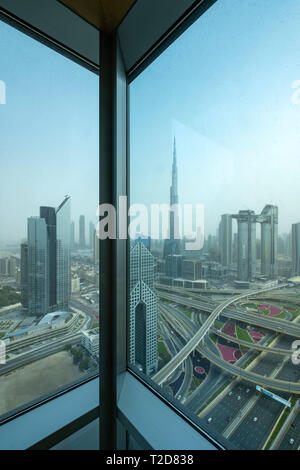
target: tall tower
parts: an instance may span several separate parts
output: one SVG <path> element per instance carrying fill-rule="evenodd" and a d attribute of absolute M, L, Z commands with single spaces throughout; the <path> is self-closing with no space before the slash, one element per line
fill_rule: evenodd
<path fill-rule="evenodd" d="M 144 373 L 148 375 L 156 371 L 158 358 L 157 355 L 157 337 L 158 305 L 157 296 L 154 290 L 154 258 L 143 242 L 138 241 L 131 246 L 130 253 L 130 358 L 130 362 L 138 367 L 141 367 Z"/>
<path fill-rule="evenodd" d="M 70 203 L 70 197 L 66 196 L 64 200 L 56 210 L 56 227 L 57 225 L 56 235 L 56 308 L 63 310 L 68 310 L 70 297 L 70 282 L 71 284 L 70 275 L 70 225 L 71 219 L 70 214 L 71 210 Z"/>
<path fill-rule="evenodd" d="M 260 216 L 257 216 L 257 221 L 261 223 L 261 274 L 265 275 L 270 279 L 278 279 L 278 263 L 277 256 L 278 234 L 278 207 L 271 205 L 266 205 L 263 210 Z"/>
<path fill-rule="evenodd" d="M 26 310 L 28 309 L 28 245 L 27 243 L 23 243 L 22 245 L 21 243 L 21 301 L 23 309 Z"/>
<path fill-rule="evenodd" d="M 100 263 L 100 241 L 97 235 L 96 229 L 94 232 L 94 242 L 93 247 L 94 247 L 93 251 L 94 259 L 94 263 L 95 265 L 99 265 Z"/>
<path fill-rule="evenodd" d="M 22 303 L 24 308 L 28 307 L 28 312 L 38 316 L 59 309 L 68 310 L 70 293 L 70 199 L 67 195 L 64 200 L 57 209 L 44 206 L 40 208 L 40 217 L 30 217 L 28 220 L 28 243 L 21 246 L 21 279 Z"/>
<path fill-rule="evenodd" d="M 92 249 L 93 249 L 94 245 L 95 231 L 95 226 L 93 222 L 90 222 L 89 227 L 89 248 Z"/>
<path fill-rule="evenodd" d="M 85 238 L 85 216 L 83 215 L 81 215 L 79 219 L 79 248 L 84 248 L 86 247 Z"/>
<path fill-rule="evenodd" d="M 299 276 L 300 274 L 300 223 L 294 223 L 296 224 L 292 224 L 292 275 L 295 276 Z"/>
<path fill-rule="evenodd" d="M 236 218 L 238 223 L 238 264 L 237 268 L 238 272 L 238 280 L 243 281 L 251 281 L 255 277 L 256 271 L 256 217 L 254 211 L 250 210 L 242 210 L 236 215 L 232 215 L 232 218 Z"/>
<path fill-rule="evenodd" d="M 49 259 L 48 238 L 47 227 L 45 219 L 38 217 L 30 217 L 28 220 L 28 309 L 31 314 L 38 316 L 49 312 Z"/>
<path fill-rule="evenodd" d="M 40 218 L 45 220 L 47 229 L 48 243 L 48 260 L 49 266 L 48 265 L 49 274 L 48 272 L 49 280 L 49 306 L 55 306 L 56 302 L 56 217 L 55 208 L 51 207 L 42 206 L 40 209 Z"/>
<path fill-rule="evenodd" d="M 75 223 L 73 220 L 71 223 L 70 243 L 70 249 L 75 249 Z"/>
<path fill-rule="evenodd" d="M 167 258 L 168 255 L 181 254 L 181 239 L 175 238 L 176 234 L 175 229 L 179 230 L 179 219 L 178 215 L 176 211 L 170 210 L 169 217 L 169 239 L 166 239 L 164 243 L 164 258 Z M 173 152 L 172 175 L 172 183 L 170 187 L 170 206 L 178 204 L 178 176 L 177 163 L 176 140 L 174 136 Z"/>
<path fill-rule="evenodd" d="M 232 261 L 232 220 L 231 215 L 225 214 L 221 217 L 219 236 L 219 242 L 221 258 L 221 264 L 227 267 L 231 265 Z"/>

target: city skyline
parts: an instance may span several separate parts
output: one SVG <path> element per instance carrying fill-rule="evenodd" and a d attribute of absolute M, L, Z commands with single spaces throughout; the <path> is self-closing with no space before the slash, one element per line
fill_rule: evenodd
<path fill-rule="evenodd" d="M 99 126 L 99 77 L 93 73 L 1 21 L 0 26 L 1 42 L 0 46 L 1 62 L 1 78 L 6 84 L 7 97 L 6 104 L 0 106 L 1 139 L 0 146 L 1 158 L 0 171 L 3 176 L 0 189 L 1 207 L 0 247 L 7 243 L 18 244 L 26 237 L 26 219 L 29 214 L 35 214 L 41 200 L 50 206 L 55 206 L 57 200 L 62 199 L 66 193 L 72 195 L 72 221 L 84 213 L 89 220 L 96 221 L 96 214 L 99 198 L 99 140 L 98 136 Z"/>
<path fill-rule="evenodd" d="M 269 0 L 255 3 L 221 0 L 210 7 L 209 14 L 204 15 L 179 38 L 131 84 L 131 143 L 130 147 L 131 189 L 131 202 L 150 204 L 168 202 L 169 171 L 172 160 L 172 142 L 176 135 L 178 175 L 178 188 L 181 203 L 203 203 L 205 212 L 205 235 L 216 234 L 220 216 L 227 213 L 236 213 L 240 210 L 252 210 L 258 214 L 262 206 L 269 204 L 279 206 L 279 233 L 290 233 L 292 224 L 300 221 L 300 214 L 295 203 L 299 181 L 297 169 L 300 153 L 300 106 L 293 103 L 294 82 L 300 78 L 300 62 L 295 60 L 295 51 L 300 48 L 298 25 L 300 14 L 300 5 L 292 1 L 274 3 Z M 284 56 L 284 68 L 279 66 Z M 153 196 L 153 184 L 155 180 L 155 192 Z"/>

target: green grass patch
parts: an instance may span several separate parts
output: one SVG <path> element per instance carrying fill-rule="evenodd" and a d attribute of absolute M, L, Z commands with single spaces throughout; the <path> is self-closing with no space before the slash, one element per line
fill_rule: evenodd
<path fill-rule="evenodd" d="M 0 308 L 19 303 L 21 300 L 21 295 L 13 288 L 9 286 L 3 286 L 0 290 Z"/>
<path fill-rule="evenodd" d="M 189 390 L 188 395 L 192 394 L 201 383 L 202 381 L 198 378 L 194 376 L 193 375 Z"/>
<path fill-rule="evenodd" d="M 248 331 L 243 329 L 236 325 L 236 330 L 237 338 L 241 340 L 246 341 L 253 344 L 254 342 L 252 338 L 249 334 Z"/>
<path fill-rule="evenodd" d="M 181 307 L 180 310 L 180 311 L 190 318 L 191 320 L 192 318 L 192 312 L 186 309 Z"/>
<path fill-rule="evenodd" d="M 164 343 L 164 341 L 160 341 L 159 339 L 158 344 L 158 354 L 160 357 L 164 362 L 168 362 L 171 358 L 171 357 Z"/>
<path fill-rule="evenodd" d="M 209 335 L 210 339 L 216 344 L 217 344 L 218 338 L 215 334 L 214 335 L 213 333 Z"/>
<path fill-rule="evenodd" d="M 270 312 L 270 310 L 269 309 L 265 309 L 263 310 L 262 311 L 263 315 L 267 316 Z"/>
<path fill-rule="evenodd" d="M 244 306 L 243 307 L 251 308 L 252 309 L 256 309 L 257 311 L 257 307 L 258 308 L 256 304 L 251 303 L 247 303 L 242 305 Z"/>
<path fill-rule="evenodd" d="M 277 436 L 284 423 L 288 417 L 291 409 L 287 408 L 283 411 L 282 415 L 279 420 L 270 437 L 265 448 L 267 450 L 269 449 Z"/>

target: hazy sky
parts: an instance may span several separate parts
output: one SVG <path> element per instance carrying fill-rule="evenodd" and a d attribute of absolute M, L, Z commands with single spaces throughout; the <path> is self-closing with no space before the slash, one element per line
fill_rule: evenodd
<path fill-rule="evenodd" d="M 293 82 L 300 79 L 300 0 L 219 0 L 147 69 L 131 84 L 131 196 L 133 202 L 156 203 L 169 202 L 169 188 L 171 181 L 172 149 L 173 136 L 176 135 L 179 179 L 178 183 L 180 203 L 204 203 L 206 234 L 215 233 L 222 213 L 236 213 L 242 209 L 251 209 L 259 214 L 267 203 L 279 206 L 279 232 L 290 231 L 291 223 L 300 222 L 300 106 L 292 103 Z"/>
<path fill-rule="evenodd" d="M 176 134 L 179 178 L 179 198 L 182 203 L 204 203 L 206 234 L 215 233 L 222 213 L 236 213 L 242 209 L 253 209 L 259 214 L 266 203 L 277 204 L 279 208 L 279 232 L 288 232 L 292 223 L 300 221 L 300 171 L 300 106 L 292 103 L 293 82 L 300 79 L 300 0 L 219 0 L 208 11 L 131 84 L 131 201 L 145 204 L 168 202 L 171 173 L 173 136 Z M 0 107 L 0 242 L 17 242 L 26 235 L 27 216 L 38 215 L 40 205 L 58 205 L 67 193 L 72 196 L 72 217 L 76 222 L 77 234 L 79 214 L 85 214 L 87 222 L 94 220 L 98 201 L 98 157 L 99 105 L 98 78 L 92 73 L 3 23 L 0 23 L 0 77 L 7 85 L 7 104 Z"/>
<path fill-rule="evenodd" d="M 76 236 L 78 231 L 78 219 L 80 214 L 85 214 L 87 227 L 90 220 L 96 220 L 96 211 L 98 202 L 99 106 L 98 77 L 94 74 L 5 24 L 0 21 L 0 79 L 6 83 L 7 94 L 5 105 L 0 105 L 0 242 L 19 242 L 27 233 L 27 217 L 39 214 L 40 205 L 58 206 L 66 194 L 71 196 L 72 219 L 76 221 Z"/>

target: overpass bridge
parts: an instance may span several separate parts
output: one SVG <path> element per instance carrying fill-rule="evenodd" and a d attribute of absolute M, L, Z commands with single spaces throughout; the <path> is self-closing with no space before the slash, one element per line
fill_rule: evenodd
<path fill-rule="evenodd" d="M 239 338 L 237 337 L 233 337 L 212 326 L 210 332 L 214 333 L 214 334 L 234 343 L 239 344 L 246 347 L 250 349 L 287 356 L 291 356 L 294 352 L 294 350 L 291 350 L 279 348 L 274 348 L 257 343 L 253 343 Z M 168 307 L 163 307 L 163 311 L 168 317 L 167 321 L 172 325 L 174 321 L 174 314 L 176 317 L 176 312 L 172 313 L 168 311 Z M 188 319 L 184 319 L 182 324 L 184 324 L 186 329 L 189 329 L 195 335 L 195 325 Z M 178 316 L 176 319 L 178 323 Z"/>
<path fill-rule="evenodd" d="M 227 362 L 222 358 L 210 350 L 209 347 L 201 342 L 196 346 L 196 350 L 204 357 L 205 357 L 212 363 L 223 371 L 235 376 L 242 378 L 250 382 L 282 391 L 291 393 L 300 394 L 300 383 L 296 382 L 289 382 L 269 377 L 261 376 L 261 375 Z M 279 353 L 279 349 L 269 348 L 267 347 L 263 347 L 265 352 L 270 352 Z M 174 328 L 181 336 L 183 327 L 180 328 L 179 324 L 176 322 Z M 287 350 L 280 350 L 289 353 L 291 352 Z M 155 375 L 151 378 L 155 381 Z M 168 322 L 172 321 L 171 317 Z M 187 327 L 184 324 L 184 329 Z"/>
<path fill-rule="evenodd" d="M 164 382 L 167 378 L 189 355 L 203 339 L 208 331 L 215 321 L 223 311 L 226 308 L 233 303 L 243 298 L 252 296 L 253 295 L 257 295 L 259 291 L 255 291 L 244 293 L 232 298 L 226 300 L 216 307 L 211 314 L 199 329 L 198 331 L 177 354 L 161 369 L 151 378 L 160 385 Z M 274 287 L 264 289 L 264 291 L 273 290 Z M 285 285 L 281 285 L 282 288 Z M 277 288 L 280 286 L 275 286 Z"/>
<path fill-rule="evenodd" d="M 242 322 L 251 324 L 272 330 L 281 333 L 300 338 L 300 324 L 282 319 L 276 319 L 273 317 L 269 317 L 248 312 L 241 310 L 237 311 L 225 310 L 226 307 L 222 309 L 222 315 L 228 318 L 238 320 Z M 192 300 L 186 297 L 182 297 L 170 294 L 159 292 L 158 296 L 172 302 L 208 312 L 215 312 L 216 308 L 204 302 Z M 251 293 L 246 295 L 244 294 L 219 304 L 219 306 L 225 305 L 229 306 L 236 301 L 244 297 L 250 297 Z"/>

